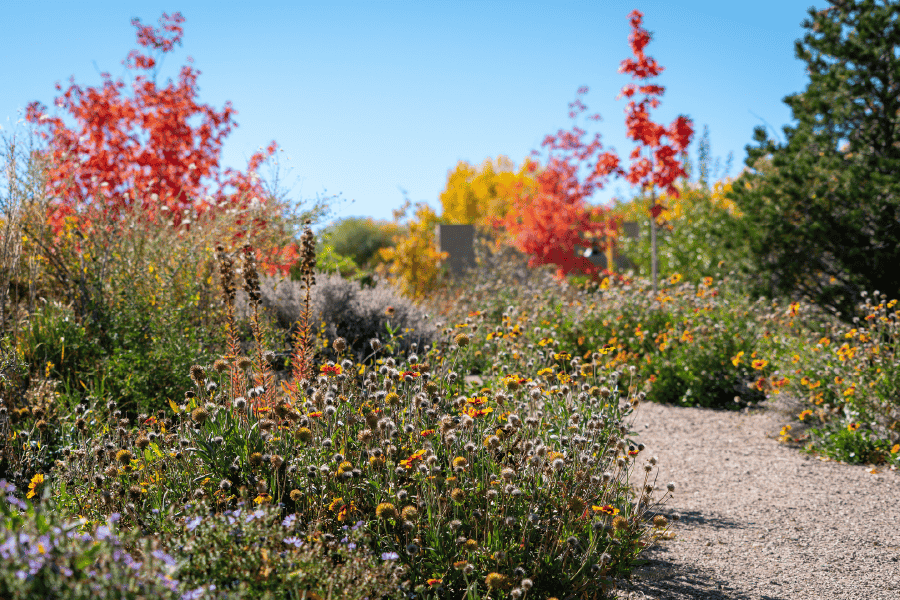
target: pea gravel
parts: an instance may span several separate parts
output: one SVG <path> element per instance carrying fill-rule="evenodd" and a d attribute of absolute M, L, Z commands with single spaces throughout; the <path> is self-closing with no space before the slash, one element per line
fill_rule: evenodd
<path fill-rule="evenodd" d="M 658 456 L 660 469 L 658 487 L 674 480 L 678 488 L 662 514 L 681 514 L 674 527 L 675 539 L 661 541 L 642 555 L 650 563 L 638 568 L 630 581 L 622 582 L 617 596 L 624 600 L 728 599 L 733 600 L 784 600 L 827 599 L 900 600 L 900 471 L 822 461 L 778 442 L 778 432 L 789 420 L 787 414 L 801 410 L 785 399 L 742 412 L 720 411 L 644 403 L 637 409 L 634 424 L 639 440 L 646 444 L 645 456 Z"/>

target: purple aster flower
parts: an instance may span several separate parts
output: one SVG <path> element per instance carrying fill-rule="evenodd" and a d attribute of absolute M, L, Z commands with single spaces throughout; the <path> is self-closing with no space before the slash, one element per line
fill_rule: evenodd
<path fill-rule="evenodd" d="M 292 545 L 298 548 L 302 547 L 304 544 L 301 538 L 295 536 L 283 538 L 283 542 L 287 544 Z"/>
<path fill-rule="evenodd" d="M 199 525 L 202 521 L 202 517 L 198 516 L 186 524 L 186 529 L 191 532 L 195 530 Z"/>
<path fill-rule="evenodd" d="M 395 560 L 399 558 L 399 555 L 395 552 L 386 552 L 381 555 L 382 560 Z"/>
<path fill-rule="evenodd" d="M 150 554 L 155 558 L 159 560 L 165 564 L 170 567 L 176 567 L 177 562 L 172 556 L 160 550 L 155 550 Z"/>

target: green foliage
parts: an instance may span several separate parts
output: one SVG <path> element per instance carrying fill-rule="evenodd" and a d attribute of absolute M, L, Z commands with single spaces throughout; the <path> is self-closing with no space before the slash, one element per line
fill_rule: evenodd
<path fill-rule="evenodd" d="M 330 246 L 335 254 L 352 260 L 354 264 L 361 268 L 371 268 L 378 259 L 378 249 L 394 246 L 393 237 L 400 233 L 399 229 L 395 224 L 362 217 L 348 217 L 339 220 L 325 228 L 319 236 L 323 246 Z M 320 264 L 320 268 L 325 271 L 329 271 Z"/>
<path fill-rule="evenodd" d="M 105 313 L 101 320 L 79 324 L 73 310 L 57 304 L 47 304 L 34 314 L 20 335 L 20 349 L 25 360 L 32 364 L 32 378 L 48 377 L 60 380 L 71 404 L 76 404 L 102 386 L 105 398 L 115 400 L 121 409 L 133 415 L 143 412 L 152 412 L 167 405 L 167 400 L 178 398 L 189 382 L 188 369 L 199 357 L 208 356 L 210 345 L 220 345 L 218 333 L 202 331 L 190 313 L 192 307 L 170 307 L 166 310 L 149 302 L 133 302 L 122 301 L 117 312 Z"/>
<path fill-rule="evenodd" d="M 890 446 L 887 441 L 876 437 L 869 430 L 854 430 L 838 426 L 832 425 L 827 427 L 812 428 L 809 433 L 813 441 L 808 448 L 832 459 L 853 464 L 876 464 L 884 462 L 886 458 L 891 456 Z"/>
<path fill-rule="evenodd" d="M 742 217 L 722 196 L 732 185 L 727 182 L 716 182 L 712 190 L 696 185 L 678 185 L 681 194 L 678 199 L 663 199 L 669 209 L 662 214 L 658 231 L 658 268 L 661 275 L 679 273 L 688 281 L 699 283 L 706 276 L 721 277 L 730 272 L 747 272 L 751 267 L 748 248 L 741 238 L 722 234 L 734 229 Z M 615 210 L 623 220 L 638 222 L 642 234 L 636 239 L 621 237 L 618 242 L 619 251 L 634 263 L 637 274 L 648 278 L 651 272 L 651 239 L 649 233 L 649 215 L 650 198 L 641 196 Z"/>
<path fill-rule="evenodd" d="M 770 140 L 762 126 L 754 131 L 755 147 L 748 146 L 747 171 L 736 181 L 730 196 L 745 216 L 728 235 L 747 239 L 753 255 L 757 289 L 770 294 L 783 293 L 806 296 L 849 317 L 863 290 L 882 290 L 895 297 L 900 291 L 897 267 L 900 262 L 900 183 L 895 175 L 900 169 L 900 131 L 896 121 L 900 105 L 898 84 L 900 32 L 897 22 L 900 7 L 895 3 L 877 3 L 870 0 L 846 0 L 819 12 L 812 8 L 803 26 L 808 30 L 802 41 L 796 42 L 796 58 L 805 61 L 810 80 L 804 91 L 784 98 L 797 125 L 784 127 L 785 142 Z"/>

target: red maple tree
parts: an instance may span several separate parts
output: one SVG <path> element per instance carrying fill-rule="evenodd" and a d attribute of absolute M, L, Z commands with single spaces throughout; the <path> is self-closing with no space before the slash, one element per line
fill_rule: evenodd
<path fill-rule="evenodd" d="M 192 59 L 180 69 L 178 79 L 159 87 L 155 80 L 159 58 L 182 43 L 184 17 L 180 13 L 162 14 L 158 28 L 142 24 L 138 18 L 133 20 L 140 49 L 132 50 L 122 64 L 133 73 L 130 95 L 126 94 L 126 83 L 103 72 L 100 87 L 81 87 L 71 79 L 67 90 L 57 83 L 56 108 L 69 114 L 75 124 L 70 128 L 60 116 L 51 116 L 44 105 L 34 102 L 27 107 L 26 119 L 35 125 L 47 143 L 46 153 L 51 165 L 48 177 L 51 194 L 54 198 L 47 215 L 49 225 L 59 233 L 67 221 L 83 231 L 127 217 L 140 219 L 144 224 L 189 229 L 192 223 L 229 211 L 247 215 L 236 222 L 233 244 L 238 247 L 249 238 L 257 240 L 271 222 L 260 214 L 278 214 L 257 173 L 261 165 L 277 151 L 275 142 L 250 157 L 246 171 L 219 167 L 222 143 L 235 126 L 235 110 L 229 102 L 220 110 L 197 101 L 197 79 L 201 72 L 191 67 Z M 297 260 L 296 243 L 270 248 L 262 260 L 269 271 L 285 270 Z M 255 210 L 269 203 L 269 212 Z"/>
<path fill-rule="evenodd" d="M 631 165 L 624 175 L 631 185 L 649 186 L 663 190 L 668 194 L 677 198 L 679 193 L 674 184 L 678 177 L 687 177 L 682 164 L 677 158 L 689 145 L 693 132 L 692 121 L 686 117 L 680 115 L 667 127 L 654 123 L 649 116 L 649 108 L 657 108 L 665 87 L 649 83 L 636 84 L 632 83 L 624 86 L 619 97 L 624 96 L 631 99 L 626 108 L 627 136 L 638 144 L 630 154 Z M 626 59 L 621 63 L 620 72 L 630 73 L 635 80 L 647 80 L 657 76 L 665 69 L 643 51 L 651 39 L 651 34 L 642 27 L 643 14 L 635 9 L 629 16 L 632 28 L 629 42 L 635 57 Z M 638 103 L 633 99 L 637 93 L 644 97 Z M 649 156 L 643 156 L 643 148 L 649 149 Z M 670 143 L 663 143 L 663 138 L 667 138 Z"/>
<path fill-rule="evenodd" d="M 693 134 L 693 123 L 685 116 L 679 116 L 667 127 L 653 122 L 649 116 L 649 108 L 657 108 L 666 88 L 646 81 L 659 75 L 665 69 L 643 51 L 653 36 L 642 26 L 643 14 L 635 9 L 629 16 L 632 28 L 629 40 L 634 56 L 621 62 L 620 72 L 631 73 L 632 79 L 643 81 L 640 85 L 632 83 L 624 86 L 620 95 L 631 99 L 626 108 L 627 136 L 637 143 L 630 156 L 632 163 L 625 175 L 631 185 L 640 185 L 642 189 L 649 189 L 651 194 L 650 218 L 651 232 L 651 276 L 654 293 L 657 288 L 657 219 L 665 207 L 657 202 L 656 193 L 657 188 L 676 198 L 680 195 L 674 184 L 677 178 L 687 176 L 682 164 L 677 157 L 686 150 Z M 637 93 L 644 97 L 638 102 L 633 99 Z M 648 149 L 648 156 L 643 155 L 643 149 Z M 669 143 L 662 142 L 665 137 Z"/>
<path fill-rule="evenodd" d="M 548 135 L 541 144 L 548 154 L 542 168 L 534 161 L 529 161 L 528 170 L 536 175 L 534 192 L 522 192 L 505 217 L 499 224 L 503 226 L 517 248 L 530 256 L 529 265 L 533 267 L 548 264 L 557 264 L 557 275 L 561 277 L 573 272 L 595 275 L 602 270 L 579 251 L 579 247 L 596 247 L 615 230 L 615 223 L 608 218 L 608 208 L 589 205 L 589 199 L 597 189 L 602 188 L 609 176 L 619 172 L 619 158 L 612 152 L 603 152 L 599 132 L 585 144 L 586 130 L 574 125 L 570 131 L 560 130 L 554 135 Z M 568 115 L 574 119 L 587 110 L 581 98 L 589 89 L 581 87 Z M 597 120 L 600 116 L 592 115 L 588 119 Z M 533 155 L 539 156 L 539 152 L 534 150 Z"/>
<path fill-rule="evenodd" d="M 579 252 L 585 246 L 605 251 L 607 244 L 614 243 L 618 226 L 605 207 L 588 204 L 590 197 L 612 177 L 625 177 L 631 184 L 659 188 L 677 197 L 674 181 L 686 173 L 677 157 L 689 144 L 693 131 L 691 121 L 680 115 L 668 128 L 651 122 L 648 109 L 657 107 L 664 87 L 644 82 L 640 85 L 627 84 L 621 94 L 630 98 L 639 93 L 645 96 L 638 102 L 632 99 L 626 110 L 627 136 L 639 144 L 630 155 L 632 162 L 627 170 L 622 168 L 620 158 L 613 152 L 603 152 L 598 133 L 586 144 L 586 129 L 575 126 L 569 131 L 560 130 L 544 139 L 542 145 L 548 152 L 544 167 L 532 162 L 529 167 L 536 176 L 535 192 L 523 192 L 501 224 L 510 235 L 515 246 L 531 256 L 530 265 L 556 264 L 559 277 L 576 271 L 595 276 L 602 270 Z M 641 26 L 643 14 L 635 10 L 629 16 L 632 27 L 629 41 L 634 57 L 623 61 L 619 72 L 631 73 L 634 79 L 647 80 L 660 74 L 663 68 L 643 51 L 652 36 Z M 588 89 L 581 87 L 568 115 L 574 119 L 588 109 L 580 98 Z M 649 148 L 649 157 L 642 156 L 642 148 Z M 594 115 L 589 118 L 597 121 L 600 116 Z M 655 217 L 660 207 L 654 206 Z"/>

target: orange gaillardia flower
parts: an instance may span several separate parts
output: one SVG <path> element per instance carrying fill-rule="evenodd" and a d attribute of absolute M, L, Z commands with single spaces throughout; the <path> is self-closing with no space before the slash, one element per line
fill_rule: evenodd
<path fill-rule="evenodd" d="M 602 506 L 592 506 L 592 509 L 596 512 L 601 512 L 610 516 L 614 516 L 619 513 L 619 509 L 607 504 Z"/>

